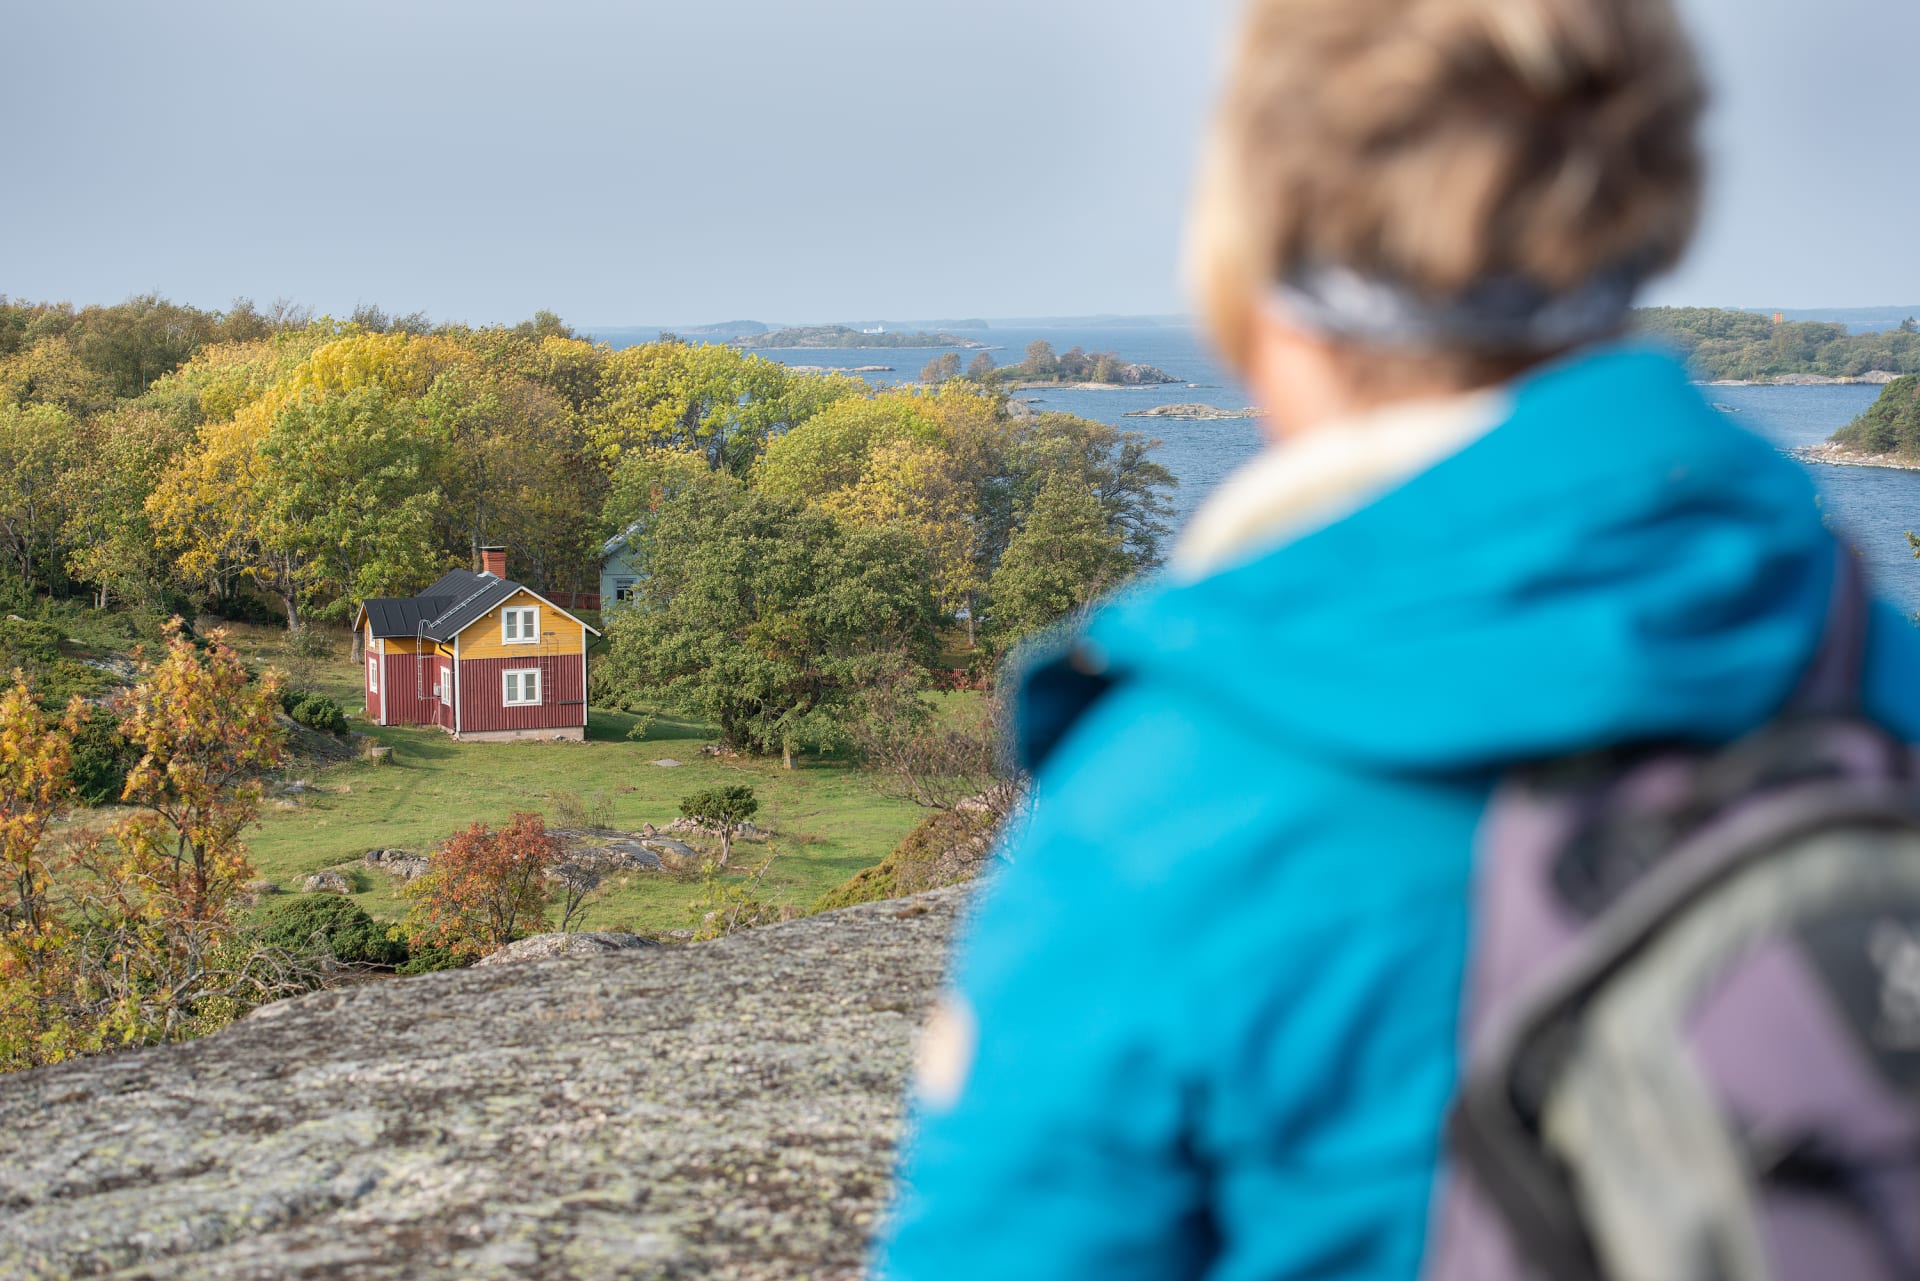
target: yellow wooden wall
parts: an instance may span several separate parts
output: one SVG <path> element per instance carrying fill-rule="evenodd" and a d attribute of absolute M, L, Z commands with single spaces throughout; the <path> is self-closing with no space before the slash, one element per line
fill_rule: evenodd
<path fill-rule="evenodd" d="M 584 637 L 583 626 L 568 615 L 523 590 L 501 604 L 488 615 L 472 624 L 459 635 L 459 652 L 462 660 L 532 657 L 543 651 L 570 654 L 581 654 Z M 508 644 L 502 642 L 502 610 L 527 606 L 538 608 L 542 644 Z"/>

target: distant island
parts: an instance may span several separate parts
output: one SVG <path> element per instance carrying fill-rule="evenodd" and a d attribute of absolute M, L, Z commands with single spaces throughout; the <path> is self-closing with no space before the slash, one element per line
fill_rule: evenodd
<path fill-rule="evenodd" d="M 1854 334 L 1842 323 L 1793 320 L 1727 308 L 1642 308 L 1635 313 L 1635 326 L 1642 334 L 1675 348 L 1686 360 L 1693 376 L 1703 382 L 1790 385 L 1819 385 L 1849 383 L 1886 384 L 1903 375 L 1920 374 L 1920 327 L 1911 316 L 1892 329 Z"/>
<path fill-rule="evenodd" d="M 757 334 L 741 334 L 729 339 L 729 344 L 745 349 L 841 349 L 960 348 L 967 349 L 984 348 L 986 343 L 949 334 L 894 331 L 865 331 L 842 325 L 785 328 Z"/>
<path fill-rule="evenodd" d="M 1807 460 L 1842 465 L 1886 466 L 1908 468 L 1920 466 L 1920 378 L 1909 375 L 1887 384 L 1874 404 L 1852 422 L 1835 434 L 1827 444 L 1795 452 Z"/>
<path fill-rule="evenodd" d="M 1164 385 L 1181 381 L 1153 366 L 1123 361 L 1112 352 L 1087 352 L 1077 346 L 1062 354 L 1056 353 L 1050 341 L 1036 340 L 1026 347 L 1026 359 L 1018 364 L 998 366 L 989 352 L 981 352 L 966 369 L 965 376 L 976 381 L 1019 389 L 1038 388 L 1076 388 L 1099 389 Z M 957 357 L 947 356 L 929 364 L 922 374 L 922 381 L 937 382 L 960 374 Z"/>
<path fill-rule="evenodd" d="M 1251 407 L 1235 410 L 1197 403 L 1183 403 L 1159 406 L 1148 409 L 1129 411 L 1123 416 L 1131 417 L 1194 421 L 1240 420 L 1265 417 L 1265 411 L 1255 407 Z"/>

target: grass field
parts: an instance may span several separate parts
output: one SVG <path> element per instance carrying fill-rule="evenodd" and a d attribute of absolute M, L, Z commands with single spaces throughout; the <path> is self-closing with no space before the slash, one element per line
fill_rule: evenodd
<path fill-rule="evenodd" d="M 923 816 L 912 804 L 882 796 L 863 773 L 842 764 L 803 757 L 794 771 L 781 770 L 777 760 L 706 757 L 700 748 L 714 738 L 713 727 L 664 715 L 652 721 L 643 739 L 628 739 L 636 717 L 603 709 L 591 712 L 587 743 L 461 744 L 434 729 L 379 728 L 361 718 L 360 673 L 344 630 L 332 634 L 332 654 L 306 659 L 286 651 L 286 633 L 269 628 L 233 627 L 230 642 L 247 657 L 287 669 L 301 687 L 330 693 L 354 714 L 353 729 L 393 748 L 392 763 L 353 762 L 296 774 L 312 789 L 267 801 L 261 827 L 247 837 L 259 873 L 291 892 L 310 874 L 333 867 L 351 874 L 358 902 L 377 918 L 396 918 L 404 909 L 391 880 L 359 863 L 370 848 L 400 848 L 424 854 L 457 829 L 477 821 L 498 824 L 519 810 L 553 815 L 556 797 L 567 793 L 604 801 L 615 827 L 630 830 L 675 819 L 681 796 L 716 784 L 750 784 L 760 799 L 759 823 L 775 833 L 771 845 L 736 845 L 734 864 L 744 870 L 777 853 L 764 885 L 774 899 L 804 909 L 821 893 L 882 859 Z M 655 931 L 688 927 L 701 884 L 658 873 L 634 873 L 605 891 L 589 911 L 586 928 Z"/>

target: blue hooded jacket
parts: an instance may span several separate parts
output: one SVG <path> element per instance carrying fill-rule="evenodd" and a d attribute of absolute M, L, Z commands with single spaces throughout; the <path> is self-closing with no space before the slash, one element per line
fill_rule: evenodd
<path fill-rule="evenodd" d="M 901 1193 L 880 1266 L 890 1281 L 1017 1281 L 1021 1278 L 1409 1281 L 1418 1275 L 1444 1161 L 1443 1121 L 1457 1077 L 1457 1021 L 1471 935 L 1473 834 L 1498 773 L 1515 762 L 1647 738 L 1731 739 L 1780 708 L 1818 644 L 1837 559 L 1802 469 L 1706 406 L 1666 356 L 1606 349 L 1519 381 L 1501 425 L 1351 514 L 1193 583 L 1157 582 L 1097 614 L 1070 657 L 1036 669 L 1024 684 L 1019 731 L 1037 770 L 1035 813 L 986 891 L 954 964 L 953 1096 L 919 1110 L 903 1159 Z M 1920 740 L 1920 635 L 1895 609 L 1875 606 L 1865 688 L 1869 712 L 1910 741 Z"/>

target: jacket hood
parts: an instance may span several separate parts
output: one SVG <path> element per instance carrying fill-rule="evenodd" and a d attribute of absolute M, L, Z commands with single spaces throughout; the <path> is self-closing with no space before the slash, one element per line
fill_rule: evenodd
<path fill-rule="evenodd" d="M 1157 580 L 1095 614 L 1070 656 L 1033 668 L 1023 685 L 1022 754 L 1038 765 L 1090 703 L 1118 682 L 1168 689 L 1294 748 L 1384 770 L 1460 770 L 1651 738 L 1729 739 L 1760 723 L 1788 698 L 1819 641 L 1836 560 L 1810 481 L 1796 464 L 1706 405 L 1671 358 L 1649 351 L 1610 348 L 1543 369 L 1511 386 L 1508 416 L 1498 426 L 1349 515 L 1192 583 Z"/>

